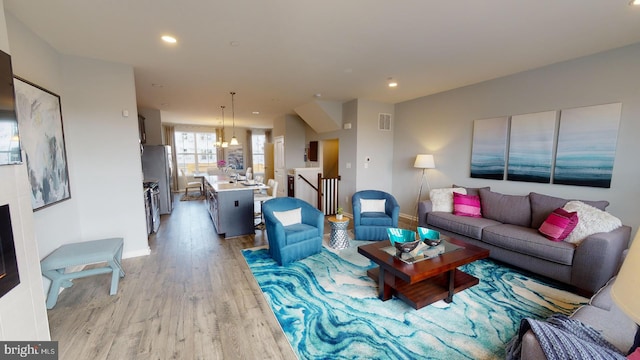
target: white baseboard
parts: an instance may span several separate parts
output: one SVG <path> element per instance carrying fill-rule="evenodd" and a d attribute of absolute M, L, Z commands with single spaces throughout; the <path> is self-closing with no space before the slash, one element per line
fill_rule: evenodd
<path fill-rule="evenodd" d="M 127 252 L 123 253 L 122 259 L 123 258 L 124 259 L 150 255 L 151 252 L 149 247 L 145 248 L 147 249 L 142 249 L 134 251 Z"/>
<path fill-rule="evenodd" d="M 401 213 L 400 212 L 399 217 L 405 219 L 409 221 L 413 221 L 413 222 L 417 221 L 417 216 L 413 215 L 412 215 Z"/>

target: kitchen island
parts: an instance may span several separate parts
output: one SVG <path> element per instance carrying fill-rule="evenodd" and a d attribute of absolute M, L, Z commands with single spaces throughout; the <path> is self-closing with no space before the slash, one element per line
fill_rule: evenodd
<path fill-rule="evenodd" d="M 254 190 L 266 187 L 262 184 L 256 184 L 248 185 L 242 182 L 235 182 L 230 178 L 226 176 L 212 175 L 203 176 L 208 209 L 218 235 L 222 235 L 226 238 L 252 234 L 254 233 Z"/>

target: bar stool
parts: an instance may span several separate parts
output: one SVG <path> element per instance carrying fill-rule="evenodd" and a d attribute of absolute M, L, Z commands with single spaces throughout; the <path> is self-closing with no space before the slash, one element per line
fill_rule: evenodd
<path fill-rule="evenodd" d="M 186 182 L 185 189 L 185 196 L 188 196 L 189 189 L 193 189 L 197 188 L 199 191 L 200 195 L 204 194 L 202 185 L 203 181 L 196 181 L 195 177 L 187 175 L 182 171 L 184 170 L 180 170 L 181 174 L 182 175 L 183 175 Z"/>
<path fill-rule="evenodd" d="M 254 201 L 260 201 L 260 212 L 254 212 L 254 218 L 260 218 L 260 222 L 254 226 L 261 230 L 265 228 L 265 226 L 262 208 L 263 203 L 268 200 L 275 198 L 277 193 L 278 182 L 273 179 L 269 179 L 267 183 L 268 187 L 266 194 L 260 193 L 254 195 Z"/>

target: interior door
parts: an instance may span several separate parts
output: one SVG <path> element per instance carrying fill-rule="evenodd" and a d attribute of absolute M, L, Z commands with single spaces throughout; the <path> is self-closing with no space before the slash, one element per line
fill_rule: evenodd
<path fill-rule="evenodd" d="M 287 197 L 286 186 L 287 174 L 285 166 L 284 141 L 284 136 L 278 136 L 274 138 L 274 179 L 278 182 L 277 197 Z"/>
<path fill-rule="evenodd" d="M 285 169 L 285 164 L 284 141 L 284 137 L 282 136 L 278 136 L 274 138 L 274 168 L 277 169 Z"/>
<path fill-rule="evenodd" d="M 333 178 L 338 177 L 339 173 L 339 139 L 329 139 L 323 141 L 321 145 L 322 149 L 322 165 L 323 173 L 324 177 L 329 178 Z"/>
<path fill-rule="evenodd" d="M 267 143 L 266 142 L 264 152 L 265 150 L 265 181 L 269 179 L 274 179 L 274 144 L 272 143 Z"/>

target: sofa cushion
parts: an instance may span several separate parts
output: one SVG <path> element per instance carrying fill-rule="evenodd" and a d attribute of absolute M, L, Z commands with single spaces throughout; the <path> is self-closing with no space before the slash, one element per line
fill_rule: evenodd
<path fill-rule="evenodd" d="M 484 189 L 479 190 L 483 215 L 486 218 L 495 220 L 504 223 L 529 227 L 531 224 L 531 207 L 528 194 L 524 196 L 512 195 L 507 195 Z"/>
<path fill-rule="evenodd" d="M 494 220 L 483 218 L 465 217 L 443 212 L 430 212 L 427 217 L 427 224 L 436 227 L 461 235 L 478 240 L 482 239 L 482 230 L 486 227 L 501 224 Z"/>
<path fill-rule="evenodd" d="M 601 232 L 608 232 L 618 228 L 623 225 L 620 220 L 612 215 L 606 212 L 579 201 L 570 201 L 563 207 L 567 211 L 574 211 L 578 213 L 579 220 L 577 226 L 565 240 L 567 242 L 578 244 L 590 235 Z"/>
<path fill-rule="evenodd" d="M 432 203 L 432 211 L 446 212 L 451 213 L 453 212 L 453 193 L 456 192 L 463 194 L 466 194 L 466 190 L 463 188 L 442 188 L 440 189 L 434 189 L 430 190 L 429 196 Z"/>
<path fill-rule="evenodd" d="M 392 218 L 384 213 L 376 212 L 365 212 L 361 214 L 360 225 L 369 226 L 386 226 L 393 227 L 393 222 Z"/>
<path fill-rule="evenodd" d="M 455 192 L 453 194 L 453 213 L 454 215 L 474 217 L 481 217 L 481 205 L 479 196 L 466 195 Z"/>
<path fill-rule="evenodd" d="M 601 333 L 606 340 L 624 353 L 627 353 L 633 344 L 635 334 L 638 326 L 614 304 L 609 311 L 590 305 L 583 306 L 576 311 L 571 317 L 589 325 Z"/>
<path fill-rule="evenodd" d="M 572 262 L 575 249 L 575 245 L 564 242 L 554 242 L 550 241 L 540 234 L 537 229 L 510 224 L 500 224 L 483 228 L 483 234 L 482 241 L 502 248 L 565 265 L 572 265 Z"/>
<path fill-rule="evenodd" d="M 544 221 L 555 209 L 563 207 L 569 200 L 532 192 L 529 195 L 531 206 L 531 228 L 539 228 Z M 590 201 L 582 200 L 583 202 L 588 204 L 601 210 L 605 210 L 609 203 L 608 201 Z"/>
<path fill-rule="evenodd" d="M 577 225 L 578 221 L 578 217 L 577 212 L 568 212 L 562 208 L 558 208 L 551 213 L 543 223 L 538 230 L 547 238 L 553 241 L 562 241 L 572 232 Z"/>
<path fill-rule="evenodd" d="M 613 301 L 610 294 L 612 286 L 615 281 L 615 277 L 609 280 L 609 281 L 592 296 L 589 302 L 590 305 L 598 307 L 605 310 L 610 310 L 613 303 Z"/>
<path fill-rule="evenodd" d="M 451 186 L 454 188 L 463 188 L 466 190 L 466 194 L 469 195 L 475 196 L 479 196 L 479 190 L 481 189 L 490 190 L 490 187 L 475 188 L 471 187 L 459 186 L 454 184 L 454 185 Z"/>

